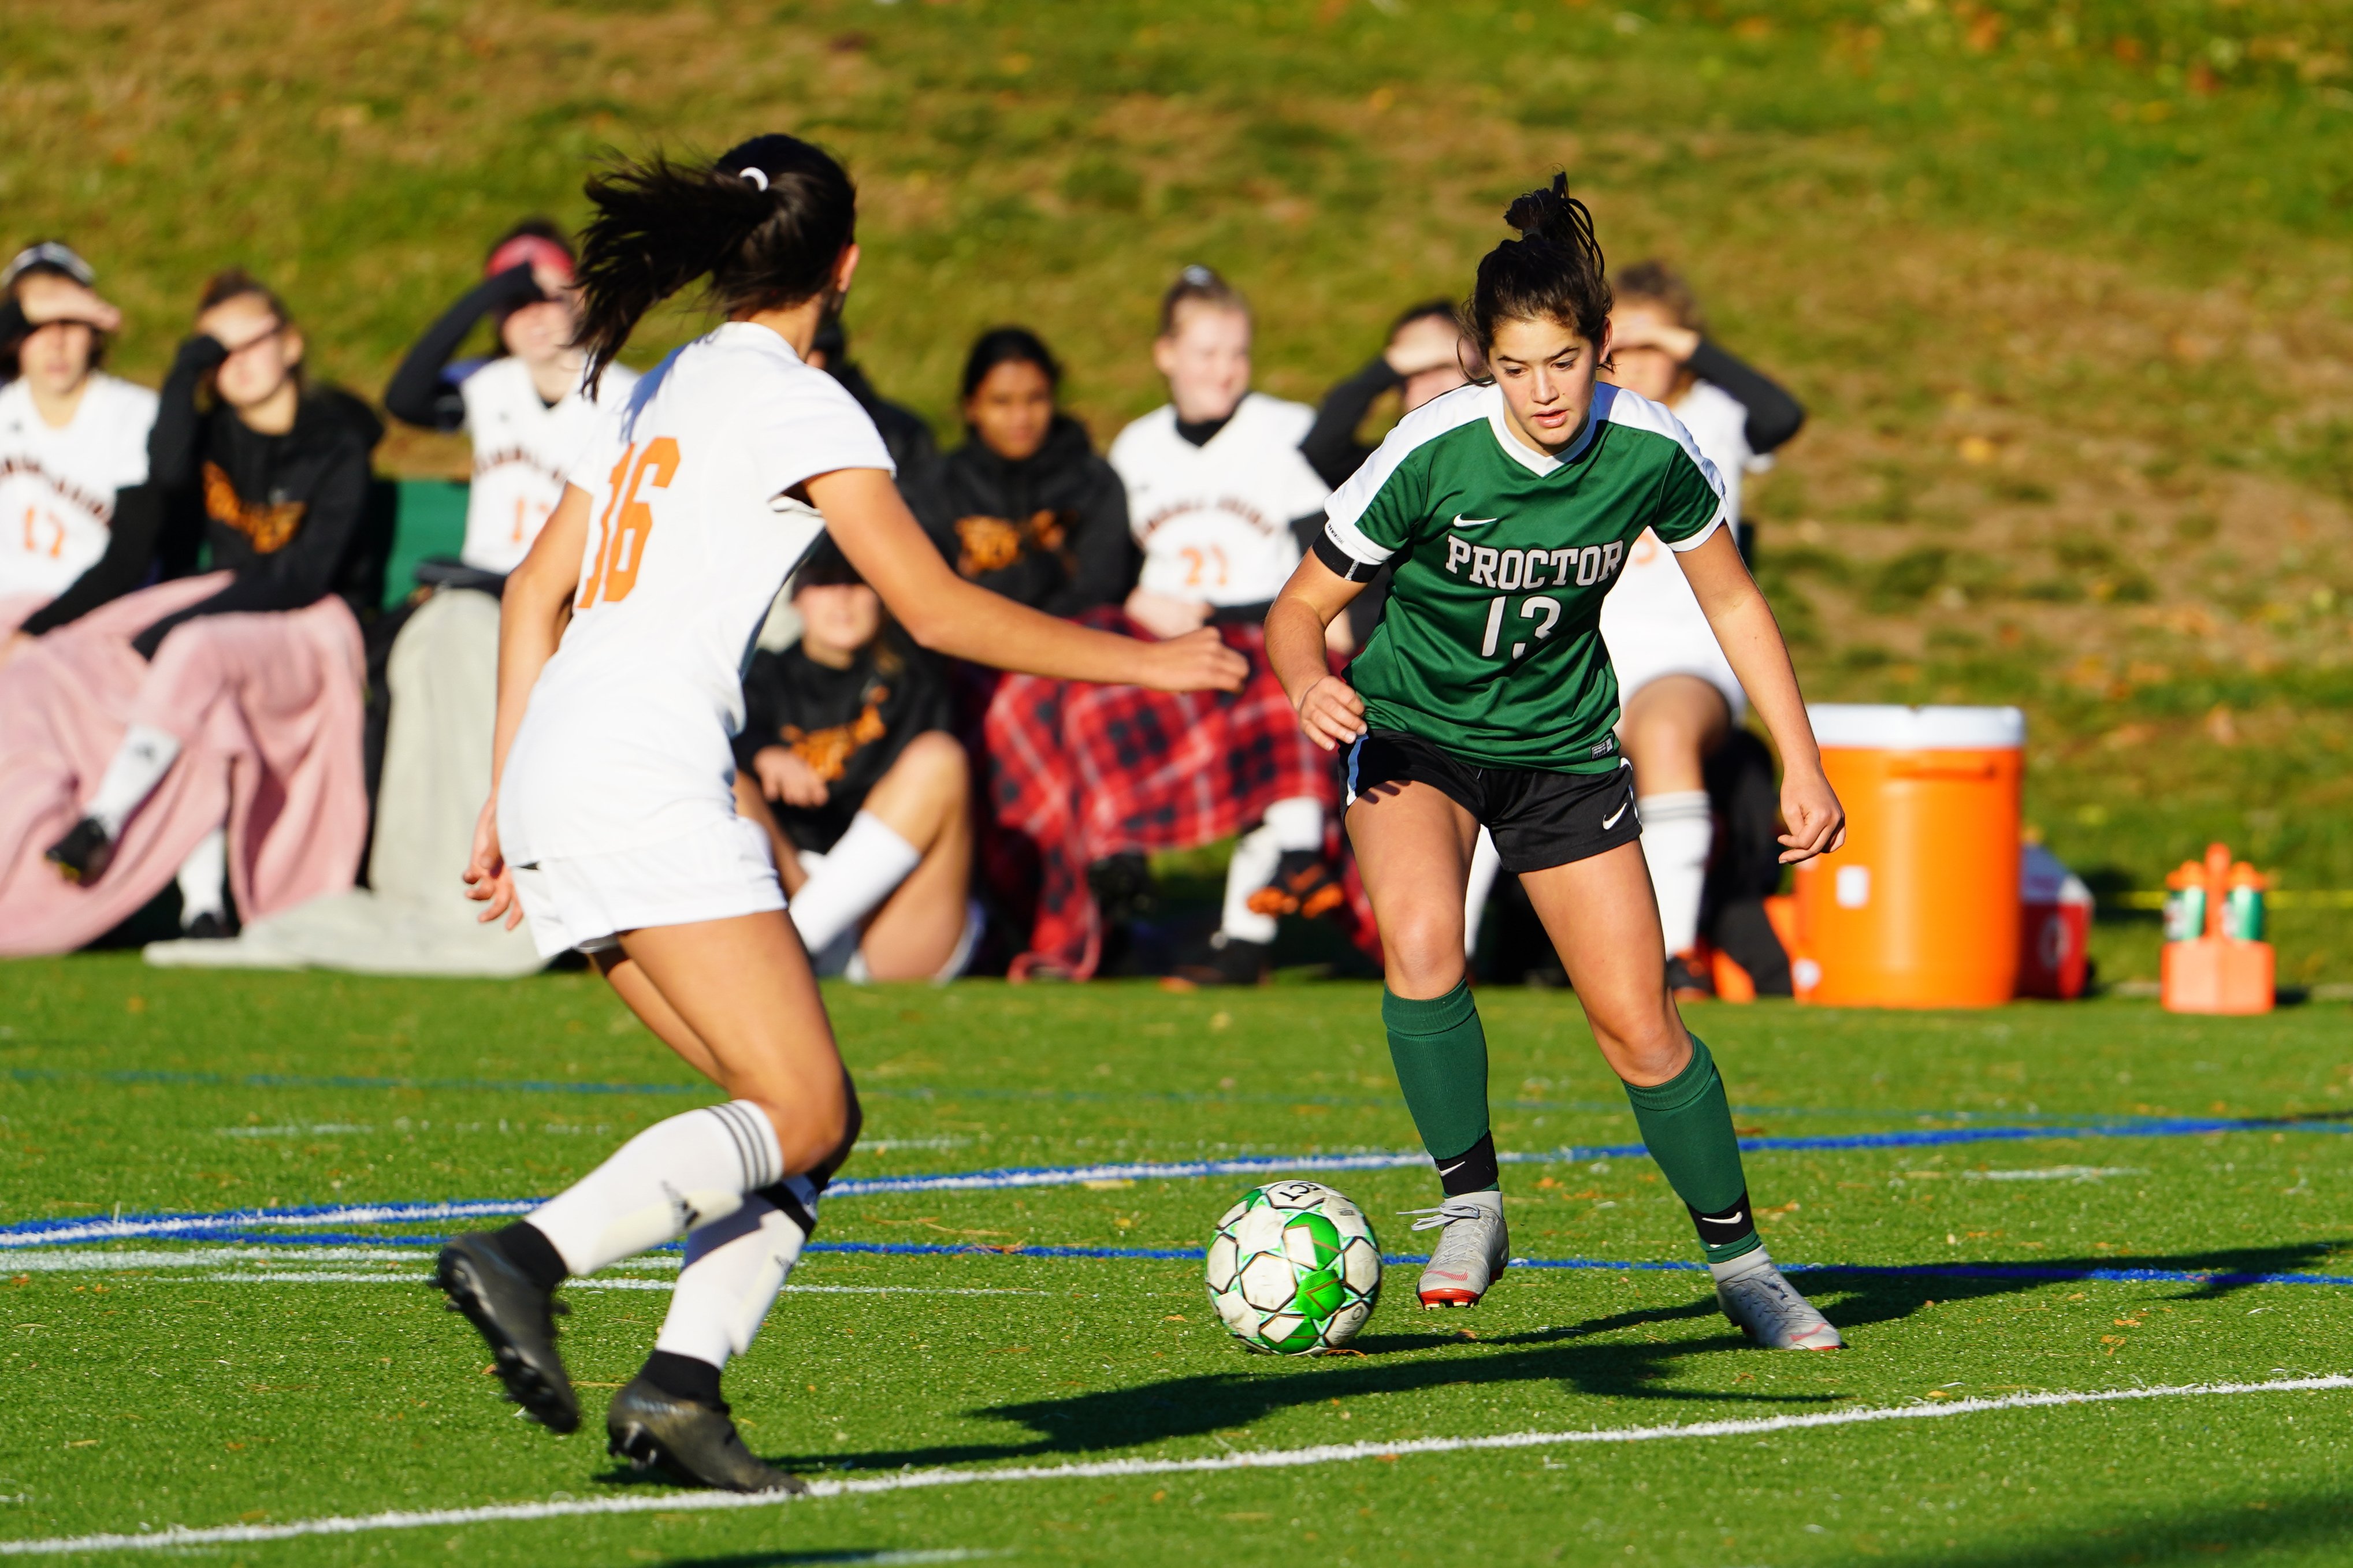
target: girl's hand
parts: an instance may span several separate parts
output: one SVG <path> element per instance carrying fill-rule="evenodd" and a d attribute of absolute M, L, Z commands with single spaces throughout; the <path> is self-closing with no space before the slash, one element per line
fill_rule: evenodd
<path fill-rule="evenodd" d="M 1611 317 L 1611 348 L 1618 350 L 1657 350 L 1667 354 L 1679 364 L 1688 362 L 1702 342 L 1700 333 L 1659 319 L 1651 310 L 1620 311 Z"/>
<path fill-rule="evenodd" d="M 1248 679 L 1249 666 L 1243 657 L 1226 646 L 1215 628 L 1204 626 L 1159 642 L 1138 645 L 1148 662 L 1146 670 L 1136 683 L 1148 689 L 1176 692 L 1197 690 L 1239 691 Z"/>
<path fill-rule="evenodd" d="M 795 807 L 812 809 L 824 805 L 830 795 L 827 784 L 806 761 L 785 746 L 774 745 L 761 748 L 754 756 L 754 770 L 765 796 Z"/>
<path fill-rule="evenodd" d="M 36 328 L 57 321 L 80 322 L 106 334 L 119 331 L 121 323 L 121 311 L 92 290 L 71 279 L 50 273 L 35 272 L 19 279 L 15 287 L 17 300 L 28 324 Z"/>
<path fill-rule="evenodd" d="M 1845 840 L 1844 811 L 1826 778 L 1818 768 L 1802 772 L 1793 769 L 1785 775 L 1781 794 L 1781 812 L 1788 830 L 1778 837 L 1785 849 L 1778 858 L 1782 864 L 1792 864 L 1838 850 Z"/>
<path fill-rule="evenodd" d="M 1366 734 L 1363 700 L 1339 677 L 1327 675 L 1312 683 L 1299 700 L 1297 710 L 1303 731 L 1319 748 L 1331 752 Z"/>
<path fill-rule="evenodd" d="M 494 794 L 486 802 L 477 821 L 470 860 L 463 875 L 469 899 L 489 904 L 477 920 L 483 924 L 506 916 L 504 929 L 512 931 L 524 917 L 515 895 L 512 869 L 505 864 L 500 846 L 496 817 L 497 800 Z"/>
<path fill-rule="evenodd" d="M 1203 626 L 1208 618 L 1209 606 L 1205 603 L 1183 599 L 1139 588 L 1133 591 L 1122 607 L 1128 617 L 1160 639 L 1176 638 Z"/>

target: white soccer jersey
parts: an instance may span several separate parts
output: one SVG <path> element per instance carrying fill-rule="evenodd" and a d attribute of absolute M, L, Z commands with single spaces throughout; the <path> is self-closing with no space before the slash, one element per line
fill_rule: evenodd
<path fill-rule="evenodd" d="M 559 500 L 573 465 L 595 428 L 600 412 L 625 402 L 638 374 L 617 364 L 606 369 L 595 401 L 577 389 L 552 406 L 543 402 L 525 363 L 508 356 L 485 363 L 459 384 L 474 457 L 461 560 L 470 566 L 504 574 L 519 564 Z"/>
<path fill-rule="evenodd" d="M 570 479 L 590 495 L 589 525 L 570 623 L 533 689 L 501 782 L 499 819 L 504 857 L 517 865 L 647 847 L 734 818 L 731 739 L 744 722 L 741 670 L 776 592 L 824 528 L 820 516 L 783 493 L 811 477 L 849 468 L 895 471 L 873 422 L 834 379 L 803 363 L 777 333 L 754 323 L 728 323 L 670 354 L 599 421 Z"/>
<path fill-rule="evenodd" d="M 1109 460 L 1126 485 L 1132 530 L 1145 554 L 1139 584 L 1147 591 L 1213 605 L 1250 605 L 1272 600 L 1297 565 L 1302 552 L 1290 524 L 1319 510 L 1330 491 L 1298 448 L 1314 421 L 1313 408 L 1252 392 L 1247 395 L 1228 423 L 1205 446 L 1196 447 L 1177 434 L 1175 409 L 1166 405 L 1124 427 L 1109 450 Z"/>
<path fill-rule="evenodd" d="M 1672 552 L 1646 531 L 1631 548 L 1621 578 L 1604 602 L 1599 623 L 1622 698 L 1629 699 L 1643 686 L 1668 674 L 1691 674 L 1709 681 L 1724 694 L 1736 719 L 1745 707 L 1745 695 Z M 1737 541 L 1742 475 L 1754 459 L 1746 439 L 1746 408 L 1714 384 L 1700 381 L 1672 408 L 1721 479 L 1726 512 Z"/>
<path fill-rule="evenodd" d="M 54 598 L 99 560 L 106 549 L 117 490 L 142 483 L 147 477 L 147 443 L 158 403 L 155 392 L 103 374 L 92 374 L 71 422 L 62 429 L 52 428 L 40 416 L 29 388 L 20 378 L 0 388 L 0 597 L 36 594 Z"/>

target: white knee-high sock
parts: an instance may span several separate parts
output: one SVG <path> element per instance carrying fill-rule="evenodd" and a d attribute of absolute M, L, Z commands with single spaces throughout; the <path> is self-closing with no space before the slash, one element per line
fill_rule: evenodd
<path fill-rule="evenodd" d="M 1642 825 L 1641 842 L 1660 910 L 1666 951 L 1670 956 L 1688 951 L 1696 942 L 1705 876 L 1715 829 L 1708 796 L 1704 790 L 1643 795 L 1636 803 Z"/>
<path fill-rule="evenodd" d="M 812 955 L 820 952 L 840 934 L 881 904 L 921 862 L 921 852 L 881 819 L 861 810 L 798 892 L 790 899 L 788 911 L 806 948 Z"/>
<path fill-rule="evenodd" d="M 587 1176 L 526 1217 L 555 1247 L 572 1276 L 582 1276 L 737 1212 L 745 1195 L 782 1178 L 782 1152 L 766 1114 L 755 1103 L 734 1101 L 671 1117 L 637 1135 Z"/>
<path fill-rule="evenodd" d="M 130 726 L 93 794 L 84 805 L 83 815 L 98 821 L 111 838 L 120 837 L 125 823 L 164 779 L 183 748 L 173 735 L 149 725 L 136 724 Z"/>
<path fill-rule="evenodd" d="M 1304 851 L 1321 853 L 1324 845 L 1324 813 L 1321 802 L 1313 797 L 1297 797 L 1271 803 L 1263 813 L 1263 827 L 1271 834 L 1281 852 Z"/>
<path fill-rule="evenodd" d="M 1271 943 L 1279 928 L 1276 917 L 1249 910 L 1248 900 L 1274 879 L 1283 850 L 1271 821 L 1240 837 L 1234 845 L 1224 893 L 1220 930 L 1227 937 L 1261 943 Z"/>
<path fill-rule="evenodd" d="M 176 876 L 181 898 L 181 921 L 184 927 L 204 914 L 225 917 L 225 886 L 227 869 L 225 827 L 215 827 L 198 842 L 183 862 Z"/>
<path fill-rule="evenodd" d="M 1499 856 L 1488 829 L 1482 826 L 1479 831 L 1466 880 L 1464 942 L 1466 958 L 1474 956 L 1487 903 L 1501 869 Z"/>
<path fill-rule="evenodd" d="M 694 1358 L 723 1369 L 730 1358 L 746 1352 L 807 1240 L 817 1207 L 816 1192 L 803 1177 L 784 1184 L 799 1206 L 798 1215 L 771 1200 L 770 1191 L 749 1194 L 739 1210 L 689 1234 L 684 1262 L 655 1349 Z"/>

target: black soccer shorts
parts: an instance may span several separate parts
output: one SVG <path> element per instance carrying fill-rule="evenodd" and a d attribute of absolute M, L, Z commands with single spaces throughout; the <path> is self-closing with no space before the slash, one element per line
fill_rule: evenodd
<path fill-rule="evenodd" d="M 1344 779 L 1349 804 L 1384 783 L 1419 782 L 1438 789 L 1489 829 L 1504 869 L 1517 874 L 1543 870 L 1596 856 L 1641 837 L 1641 825 L 1635 805 L 1632 769 L 1624 760 L 1612 771 L 1592 774 L 1480 766 L 1458 759 L 1430 741 L 1401 731 L 1377 729 L 1354 742 L 1344 754 Z"/>

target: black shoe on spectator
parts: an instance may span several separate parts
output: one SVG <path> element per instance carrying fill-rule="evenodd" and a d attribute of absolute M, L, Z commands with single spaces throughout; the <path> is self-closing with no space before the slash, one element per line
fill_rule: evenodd
<path fill-rule="evenodd" d="M 1208 939 L 1205 952 L 1197 961 L 1178 965 L 1175 973 L 1181 978 L 1200 985 L 1229 986 L 1252 986 L 1265 984 L 1270 974 L 1271 944 L 1240 939 L 1219 931 Z"/>
<path fill-rule="evenodd" d="M 1267 886 L 1250 896 L 1247 906 L 1255 912 L 1275 916 L 1294 915 L 1313 919 L 1341 909 L 1347 901 L 1345 888 L 1331 865 L 1315 850 L 1293 850 L 1282 853 L 1274 877 Z"/>
<path fill-rule="evenodd" d="M 1698 970 L 1682 955 L 1668 957 L 1666 963 L 1666 978 L 1669 988 L 1679 1001 L 1713 999 L 1716 994 L 1712 976 Z"/>
<path fill-rule="evenodd" d="M 45 858 L 56 866 L 62 878 L 70 882 L 86 885 L 96 881 L 109 867 L 116 846 L 113 839 L 95 818 L 84 817 L 47 850 Z"/>
<path fill-rule="evenodd" d="M 234 934 L 226 920 L 220 913 L 208 910 L 200 913 L 182 927 L 181 939 L 195 941 L 223 941 L 231 939 Z"/>
<path fill-rule="evenodd" d="M 1150 915 L 1157 906 L 1157 892 L 1145 855 L 1125 851 L 1094 862 L 1088 869 L 1087 881 L 1105 921 L 1115 924 L 1126 923 Z"/>

